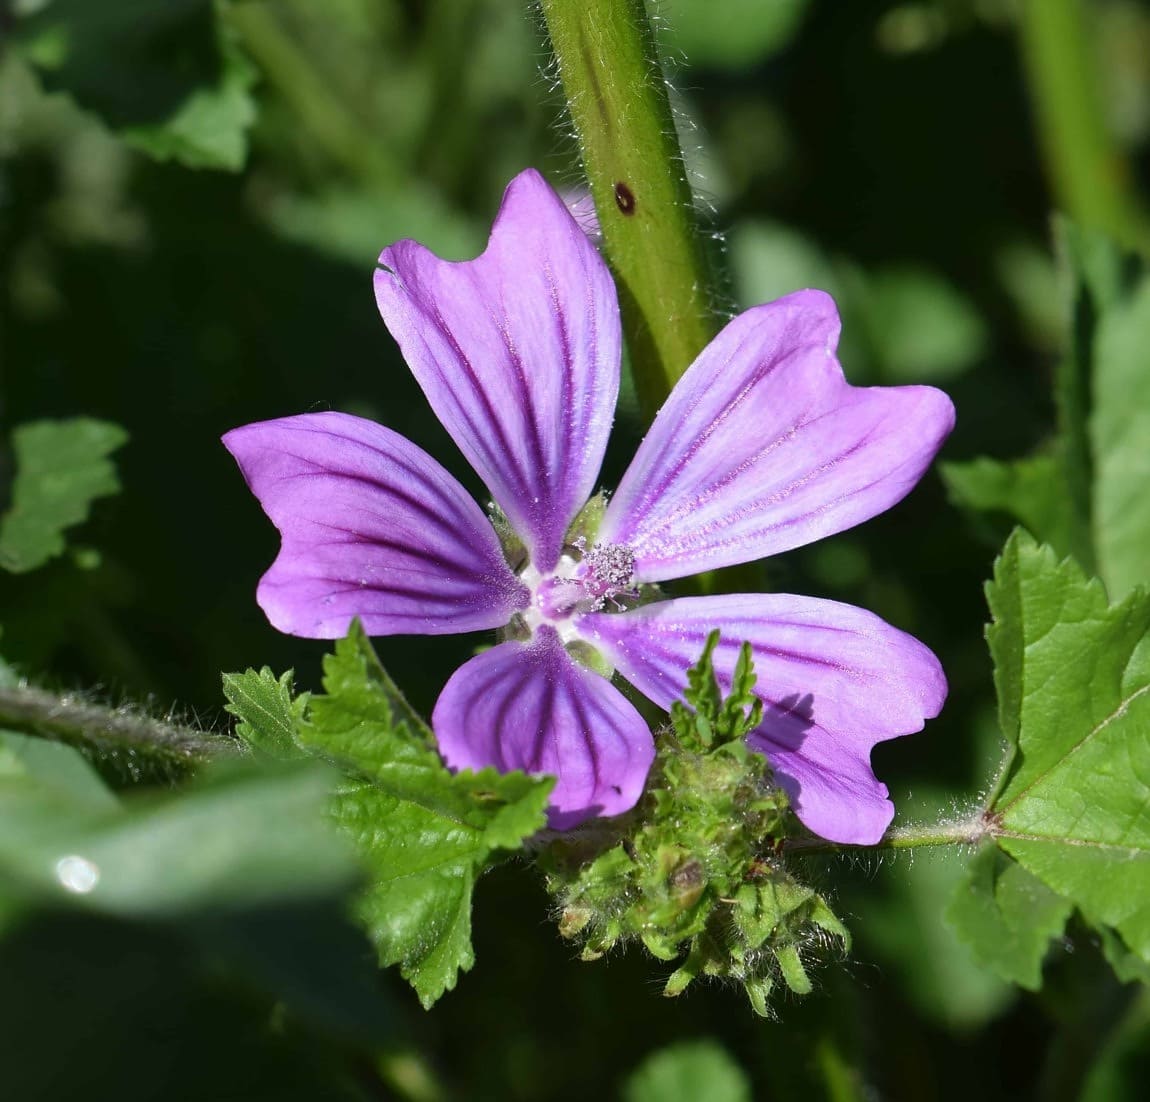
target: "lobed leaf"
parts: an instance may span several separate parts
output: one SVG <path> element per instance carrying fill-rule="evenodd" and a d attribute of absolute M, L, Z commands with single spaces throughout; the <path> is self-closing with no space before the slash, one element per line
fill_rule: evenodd
<path fill-rule="evenodd" d="M 254 749 L 275 758 L 286 759 L 299 756 L 300 752 L 296 739 L 296 732 L 304 717 L 310 694 L 293 697 L 293 671 L 287 671 L 278 678 L 266 665 L 259 672 L 249 669 L 243 673 L 223 674 L 223 689 L 228 702 L 225 709 L 238 719 L 236 734 Z"/>
<path fill-rule="evenodd" d="M 970 871 L 965 898 L 950 913 L 980 956 L 1020 982 L 1036 983 L 1042 944 L 1061 927 L 1072 904 L 1097 928 L 1111 928 L 1131 952 L 1150 963 L 1150 660 L 1150 595 L 1139 589 L 1119 604 L 1108 604 L 1102 584 L 1020 531 L 1011 538 L 997 563 L 988 596 L 994 620 L 988 634 L 1000 696 L 1000 718 L 1009 746 L 1004 768 L 984 816 L 988 835 L 1048 890 L 1042 893 L 1011 865 L 981 854 Z"/>
<path fill-rule="evenodd" d="M 994 844 L 986 844 L 972 859 L 946 913 L 947 920 L 963 942 L 968 945 L 977 961 L 1002 979 L 1031 990 L 1038 990 L 1042 985 L 1042 965 L 1052 939 L 1060 936 L 1073 909 L 1072 902 L 1054 892 Z"/>
<path fill-rule="evenodd" d="M 13 434 L 16 471 L 9 510 L 0 518 L 0 566 L 17 574 L 33 570 L 65 551 L 64 530 L 86 520 L 93 500 L 119 491 L 115 468 L 107 457 L 127 440 L 127 434 L 117 425 L 89 418 L 75 418 L 70 420 L 33 422 L 17 427 Z"/>
<path fill-rule="evenodd" d="M 376 945 L 381 965 L 397 964 L 427 1008 L 455 984 L 459 970 L 469 970 L 475 961 L 471 943 L 471 896 L 476 881 L 486 868 L 544 826 L 552 779 L 494 771 L 450 773 L 433 748 L 431 732 L 409 707 L 380 664 L 358 623 L 325 662 L 324 695 L 312 698 L 308 720 L 297 729 L 301 746 L 349 766 L 352 776 L 337 789 L 332 814 L 353 839 L 370 873 L 356 910 Z"/>

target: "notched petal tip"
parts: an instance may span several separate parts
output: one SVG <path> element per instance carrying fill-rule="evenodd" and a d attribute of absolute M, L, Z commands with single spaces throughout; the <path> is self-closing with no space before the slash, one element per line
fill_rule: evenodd
<path fill-rule="evenodd" d="M 528 169 L 510 182 L 484 252 L 470 261 L 443 261 L 413 240 L 400 241 L 383 251 L 374 279 L 378 308 L 433 409 L 532 553 L 536 567 L 548 571 L 558 560 L 567 526 L 593 491 L 613 417 L 619 385 L 621 338 L 616 292 L 606 265 L 560 199 L 539 173 Z"/>
<path fill-rule="evenodd" d="M 430 456 L 398 434 L 364 419 L 340 413 L 316 413 L 251 424 L 225 434 L 224 444 L 236 459 L 249 486 L 281 534 L 281 551 L 258 585 L 257 600 L 274 627 L 289 634 L 311 638 L 339 638 L 354 618 L 360 618 L 369 634 L 446 634 L 500 626 L 527 603 L 527 591 L 508 569 L 492 526 L 464 489 Z"/>
<path fill-rule="evenodd" d="M 954 424 L 954 409 L 948 397 L 931 387 L 854 387 L 848 383 L 834 353 L 840 324 L 833 300 L 823 292 L 807 290 L 750 310 L 731 321 L 703 352 L 673 390 L 625 474 L 605 516 L 601 537 L 633 546 L 639 580 L 658 582 L 756 559 L 804 545 L 853 526 L 895 505 L 916 484 Z"/>
<path fill-rule="evenodd" d="M 622 614 L 590 613 L 581 620 L 584 636 L 610 659 L 624 677 L 663 708 L 669 708 L 685 689 L 687 672 L 702 651 L 709 633 L 718 627 L 721 638 L 712 660 L 721 688 L 728 692 L 742 642 L 751 644 L 757 678 L 756 692 L 764 702 L 764 720 L 748 741 L 766 755 L 804 825 L 821 836 L 844 843 L 869 844 L 880 838 L 894 812 L 886 787 L 875 777 L 869 761 L 874 744 L 916 732 L 941 709 L 948 688 L 938 658 L 920 641 L 864 610 L 837 602 L 782 594 L 738 594 L 658 602 Z"/>
<path fill-rule="evenodd" d="M 544 627 L 531 642 L 505 642 L 466 662 L 447 683 L 435 707 L 432 722 L 443 758 L 452 769 L 495 767 L 501 771 L 522 770 L 534 774 L 548 774 L 556 777 L 548 820 L 554 829 L 567 830 L 592 817 L 609 817 L 628 811 L 640 798 L 654 755 L 653 739 L 642 717 L 608 680 L 577 664 L 567 655 L 554 631 Z"/>

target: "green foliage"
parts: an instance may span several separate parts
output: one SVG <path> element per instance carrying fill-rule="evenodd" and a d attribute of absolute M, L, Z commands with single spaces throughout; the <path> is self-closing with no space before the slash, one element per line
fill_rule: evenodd
<path fill-rule="evenodd" d="M 16 469 L 9 510 L 0 518 L 0 566 L 16 574 L 33 570 L 64 551 L 64 530 L 86 520 L 93 500 L 119 491 L 115 468 L 108 457 L 128 439 L 124 431 L 116 425 L 87 417 L 60 421 L 41 421 L 18 426 L 12 435 Z"/>
<path fill-rule="evenodd" d="M 232 1021 L 232 1029 L 265 1031 L 274 1006 L 279 1030 L 306 1027 L 321 1034 L 379 1043 L 392 1029 L 392 1011 L 365 980 L 361 963 L 366 945 L 343 916 L 357 870 L 350 849 L 325 820 L 323 811 L 332 782 L 328 769 L 313 763 L 255 769 L 249 763 L 210 767 L 183 790 L 118 799 L 76 749 L 0 730 L 0 922 L 7 936 L 0 949 L 5 986 L 23 997 L 0 1002 L 5 1039 L 5 1083 L 22 1097 L 69 1097 L 88 1092 L 103 1098 L 98 1076 L 128 1054 L 140 1070 L 139 1031 L 173 1019 L 198 1036 L 207 1021 Z M 88 1051 L 70 1041 L 59 1071 L 49 1072 L 62 1041 L 28 1030 L 26 1021 L 43 1023 L 51 1014 L 78 1013 L 98 1042 Z M 216 977 L 224 967 L 244 993 L 242 1013 L 225 999 Z M 141 1015 L 131 1027 L 115 994 L 124 983 Z M 211 992 L 212 1014 L 196 1023 L 185 1015 Z M 216 1055 L 231 1048 L 226 1029 L 211 1041 Z M 290 1075 L 281 1083 L 286 1097 L 297 1097 Z M 196 1072 L 190 1072 L 201 1094 L 208 1089 Z M 249 1043 L 245 1055 L 265 1064 Z M 278 1082 L 273 1067 L 261 1074 Z M 120 1011 L 106 1021 L 109 1006 Z"/>
<path fill-rule="evenodd" d="M 676 1044 L 651 1054 L 626 1081 L 623 1093 L 624 1102 L 750 1102 L 752 1095 L 749 1081 L 739 1066 L 719 1044 L 711 1040 L 694 1040 Z"/>
<path fill-rule="evenodd" d="M 1051 939 L 1060 936 L 1073 909 L 1073 904 L 1050 889 L 995 845 L 988 844 L 983 846 L 969 864 L 947 912 L 948 922 L 971 949 L 978 963 L 1004 979 L 1031 990 L 1038 990 L 1042 984 L 1042 967 Z"/>
<path fill-rule="evenodd" d="M 129 143 L 160 160 L 175 159 L 193 168 L 240 169 L 246 157 L 247 131 L 256 116 L 250 93 L 255 73 L 221 23 L 224 0 L 102 0 L 98 5 L 82 0 L 55 0 L 40 6 L 16 23 L 16 40 L 26 57 L 36 65 L 47 90 L 65 92 L 122 134 Z"/>
<path fill-rule="evenodd" d="M 331 782 L 327 772 L 314 766 L 258 772 L 233 766 L 212 768 L 187 791 L 158 798 L 140 798 L 122 806 L 96 799 L 92 785 L 78 795 L 74 766 L 60 766 L 74 751 L 62 746 L 50 779 L 40 761 L 35 772 L 0 775 L 0 869 L 5 880 L 18 886 L 22 896 L 46 903 L 69 899 L 86 909 L 126 917 L 165 917 L 192 909 L 257 907 L 284 897 L 310 898 L 348 887 L 354 870 L 345 847 L 322 823 L 322 805 Z"/>
<path fill-rule="evenodd" d="M 329 813 L 353 842 L 369 874 L 355 911 L 375 943 L 382 966 L 398 965 L 427 1008 L 456 983 L 458 971 L 472 968 L 471 897 L 477 878 L 494 863 L 522 847 L 525 840 L 544 826 L 552 780 L 490 770 L 451 773 L 438 757 L 430 729 L 410 707 L 379 662 L 362 628 L 357 623 L 325 661 L 324 694 L 291 700 L 290 673 L 277 680 L 268 669 L 225 677 L 230 711 L 241 720 L 236 732 L 256 748 L 283 757 L 304 752 L 338 763 L 346 774 L 334 791 Z"/>
<path fill-rule="evenodd" d="M 792 876 L 778 855 L 788 803 L 782 790 L 771 784 L 765 758 L 750 750 L 744 739 L 761 719 L 761 705 L 753 693 L 755 679 L 749 646 L 742 649 L 729 696 L 722 699 L 710 660 L 719 635 L 714 631 L 690 676 L 684 702 L 673 706 L 670 727 L 662 732 L 647 790 L 638 808 L 602 835 L 574 833 L 555 842 L 544 857 L 549 889 L 561 902 L 560 934 L 583 942 L 583 959 L 595 960 L 620 943 L 639 940 L 653 956 L 666 961 L 684 958 L 663 989 L 666 996 L 680 995 L 698 975 L 736 978 L 743 986 L 756 1013 L 766 1015 L 768 997 L 778 979 L 799 995 L 812 989 L 803 961 L 809 950 L 833 940 L 848 944 L 848 933 L 818 893 Z"/>
<path fill-rule="evenodd" d="M 826 254 L 818 245 L 793 229 L 769 222 L 744 222 L 733 232 L 730 243 L 731 263 L 740 299 L 747 307 L 772 300 L 802 287 L 816 287 L 832 294 L 843 320 L 839 355 L 852 382 L 915 383 L 941 383 L 967 372 L 987 350 L 988 330 L 973 304 L 953 284 L 929 269 L 899 265 L 872 269 L 846 257 Z"/>
<path fill-rule="evenodd" d="M 1098 572 L 1113 597 L 1121 597 L 1139 583 L 1150 582 L 1144 549 L 1150 542 L 1150 504 L 1144 490 L 1150 467 L 1145 441 L 1150 435 L 1150 387 L 1145 369 L 1144 340 L 1150 320 L 1150 277 L 1142 260 L 1125 254 L 1107 238 L 1062 221 L 1057 226 L 1067 306 L 1066 349 L 1054 380 L 1059 432 L 1032 457 L 1006 462 L 982 458 L 941 468 L 955 503 L 977 512 L 1007 514 L 1061 554 L 1072 554 L 1088 572 Z"/>
<path fill-rule="evenodd" d="M 258 671 L 250 670 L 243 673 L 224 674 L 222 679 L 227 711 L 237 718 L 236 734 L 253 749 L 274 758 L 288 759 L 300 755 L 295 735 L 304 717 L 310 697 L 306 693 L 293 697 L 293 671 L 287 671 L 278 678 L 267 666 Z"/>
<path fill-rule="evenodd" d="M 659 8 L 665 24 L 659 28 L 661 43 L 672 51 L 681 51 L 690 65 L 712 65 L 734 68 L 746 67 L 783 48 L 795 33 L 807 8 L 808 0 L 773 0 L 765 5 L 761 0 L 666 0 Z"/>
<path fill-rule="evenodd" d="M 1150 493 L 1150 373 L 1147 369 L 1147 335 L 1150 331 L 1150 276 L 1146 276 L 1133 292 L 1111 305 L 1099 323 L 1096 337 L 1092 403 L 1089 430 L 1094 459 L 1093 531 L 1099 572 L 1113 598 L 1123 596 L 1137 585 L 1150 582 Z"/>
<path fill-rule="evenodd" d="M 1011 987 L 982 963 L 959 935 L 955 924 L 939 920 L 967 873 L 968 853 L 957 847 L 934 847 L 883 861 L 880 867 L 866 879 L 865 895 L 861 900 L 853 893 L 845 894 L 840 906 L 857 912 L 858 959 L 873 957 L 887 974 L 897 976 L 908 1000 L 924 1018 L 969 1033 L 993 1019 L 1013 997 Z M 945 813 L 938 806 L 934 814 Z"/>
<path fill-rule="evenodd" d="M 1146 660 L 1150 627 L 1150 596 L 1139 590 L 1120 603 L 1108 605 L 1102 584 L 1020 531 L 1010 540 L 998 562 L 988 596 L 994 620 L 988 632 L 999 695 L 1001 729 L 1009 745 L 1001 774 L 984 814 L 985 831 L 1018 865 L 982 851 L 949 915 L 979 956 L 1002 974 L 1034 987 L 1045 941 L 1060 930 L 1072 904 L 1099 930 L 1112 929 L 1123 945 L 1146 963 L 1150 958 L 1150 828 L 1145 811 L 1150 800 L 1150 668 Z M 1107 955 L 1119 960 L 1122 952 L 1115 946 Z"/>
<path fill-rule="evenodd" d="M 257 112 L 252 92 L 257 76 L 256 70 L 227 31 L 221 28 L 221 71 L 214 85 L 194 88 L 169 118 L 157 123 L 136 125 L 121 132 L 128 144 L 160 161 L 174 160 L 188 167 L 237 171 L 243 167 L 247 157 L 248 131 L 255 121 Z"/>

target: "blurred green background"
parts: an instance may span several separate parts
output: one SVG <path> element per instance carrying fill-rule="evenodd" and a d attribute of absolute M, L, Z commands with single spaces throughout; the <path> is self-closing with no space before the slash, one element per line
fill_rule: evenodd
<path fill-rule="evenodd" d="M 559 187 L 578 188 L 577 156 L 537 13 L 523 0 L 245 0 L 224 6 L 191 0 L 12 0 L 0 14 L 0 407 L 3 425 L 86 413 L 125 425 L 131 442 L 118 454 L 123 494 L 100 504 L 69 556 L 31 575 L 0 578 L 4 658 L 39 677 L 224 725 L 218 672 L 267 664 L 315 687 L 325 645 L 278 636 L 254 604 L 254 584 L 275 553 L 277 539 L 217 439 L 236 424 L 323 408 L 364 413 L 406 433 L 480 491 L 426 406 L 374 308 L 370 277 L 380 249 L 408 235 L 454 258 L 477 253 L 509 177 L 535 164 Z M 942 457 L 1021 456 L 1052 430 L 1050 375 L 1063 332 L 1049 215 L 1058 206 L 1137 245 L 1144 240 L 1136 194 L 1150 167 L 1150 8 L 1133 0 L 1085 1 L 1077 48 L 1091 68 L 1045 62 L 1022 0 L 667 0 L 654 4 L 690 173 L 702 202 L 730 313 L 806 285 L 832 291 L 844 316 L 841 358 L 853 383 L 935 383 L 953 395 L 959 423 Z M 515 866 L 486 877 L 476 897 L 476 969 L 429 1014 L 394 975 L 379 977 L 389 1003 L 387 1075 L 351 1075 L 359 1097 L 563 1100 L 616 1094 L 643 1057 L 674 1040 L 714 1037 L 744 1069 L 761 1099 L 1120 1098 L 1150 1027 L 1150 1014 L 1114 1025 L 1133 996 L 1093 966 L 1099 951 L 1087 936 L 1067 938 L 1049 965 L 1042 994 L 1018 993 L 978 969 L 941 919 L 958 866 L 952 854 L 810 864 L 859 937 L 851 961 L 823 966 L 814 996 L 779 1002 L 777 1023 L 754 1019 L 739 993 L 710 987 L 671 1002 L 658 996 L 663 967 L 639 955 L 581 964 L 557 936 L 536 874 Z M 211 983 L 152 926 L 60 917 L 15 932 L 0 951 L 0 1031 L 24 1098 L 343 1098 L 317 1068 L 372 1065 L 374 1043 L 339 1032 L 303 1042 L 263 1029 L 259 1000 L 232 982 Z M 998 754 L 981 590 L 999 537 L 950 505 L 934 473 L 904 503 L 862 528 L 763 565 L 762 586 L 860 603 L 920 637 L 939 653 L 952 685 L 947 711 L 923 735 L 879 747 L 874 762 L 905 817 L 967 806 Z M 422 710 L 480 637 L 379 640 L 380 657 Z M 644 428 L 625 403 L 603 478 L 611 486 Z M 34 1070 L 56 1060 L 64 1066 L 56 1093 L 36 1091 Z M 69 1048 L 99 1021 L 99 1040 Z"/>

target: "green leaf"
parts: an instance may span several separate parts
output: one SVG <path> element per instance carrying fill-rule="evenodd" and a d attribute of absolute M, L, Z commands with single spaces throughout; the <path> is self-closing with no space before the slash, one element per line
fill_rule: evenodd
<path fill-rule="evenodd" d="M 1011 747 L 985 819 L 1000 846 L 1052 891 L 1072 901 L 1092 924 L 1114 928 L 1131 951 L 1150 961 L 1150 674 L 1141 649 L 1150 630 L 1150 597 L 1140 590 L 1119 604 L 1108 605 L 1102 583 L 1086 578 L 1079 566 L 1017 532 L 1004 549 L 987 594 L 995 621 L 988 633 L 999 691 L 1001 727 Z M 1045 921 L 1051 927 L 1053 907 L 1049 900 L 1040 909 Z"/>
<path fill-rule="evenodd" d="M 1150 432 L 1150 378 L 1144 369 L 1144 335 L 1150 320 L 1150 276 L 1142 259 L 1127 255 L 1105 237 L 1061 220 L 1056 226 L 1067 315 L 1066 349 L 1055 375 L 1057 434 L 1034 457 L 1012 462 L 984 460 L 944 466 L 943 473 L 955 502 L 976 511 L 1002 512 L 1025 525 L 1034 536 L 1064 554 L 1072 554 L 1087 571 L 1099 573 L 1113 598 L 1123 596 L 1139 583 L 1150 582 L 1150 570 L 1143 550 L 1150 542 L 1150 499 L 1142 492 L 1150 471 L 1150 453 L 1143 444 Z"/>
<path fill-rule="evenodd" d="M 873 353 L 885 381 L 895 383 L 939 382 L 961 373 L 983 354 L 987 341 L 986 327 L 972 304 L 943 278 L 927 270 L 893 268 L 874 273 L 862 282 L 858 315 L 867 329 Z"/>
<path fill-rule="evenodd" d="M 251 91 L 257 76 L 255 68 L 231 40 L 226 36 L 223 41 L 223 68 L 215 84 L 193 90 L 164 122 L 147 125 L 137 125 L 122 131 L 122 136 L 128 144 L 160 161 L 176 160 L 188 167 L 239 171 L 246 161 L 248 145 L 247 134 L 257 115 L 256 106 Z"/>
<path fill-rule="evenodd" d="M 1150 331 L 1150 279 L 1146 279 L 1133 296 L 1112 307 L 1101 320 L 1096 334 L 1093 406 L 1089 427 L 1095 462 L 1093 529 L 1098 568 L 1112 598 L 1122 597 L 1139 584 L 1150 583 L 1150 493 L 1150 373 L 1147 369 L 1147 335 Z"/>
<path fill-rule="evenodd" d="M 1010 988 L 990 971 L 980 967 L 971 946 L 956 934 L 954 924 L 939 920 L 965 873 L 966 855 L 956 847 L 935 847 L 915 852 L 909 859 L 898 857 L 882 865 L 864 886 L 856 884 L 857 902 L 849 898 L 840 902 L 844 909 L 854 908 L 860 915 L 856 924 L 865 959 L 873 957 L 884 972 L 896 979 L 907 998 L 920 1014 L 953 1030 L 968 1031 L 978 1028 L 999 1014 L 1012 995 Z M 937 814 L 944 814 L 940 803 Z"/>
<path fill-rule="evenodd" d="M 10 509 L 0 520 L 0 565 L 16 574 L 32 570 L 65 551 L 64 530 L 87 519 L 92 500 L 115 493 L 120 489 L 114 466 L 107 457 L 127 440 L 126 433 L 116 425 L 86 417 L 60 421 L 40 421 L 19 426 L 13 433 L 16 470 Z"/>
<path fill-rule="evenodd" d="M 296 731 L 304 716 L 309 700 L 308 693 L 292 699 L 293 671 L 287 671 L 278 679 L 267 666 L 258 671 L 250 669 L 242 673 L 223 675 L 223 689 L 228 702 L 227 711 L 238 719 L 236 734 L 254 749 L 275 758 L 288 759 L 301 755 L 296 740 Z"/>
<path fill-rule="evenodd" d="M 470 939 L 471 896 L 477 878 L 492 863 L 544 826 L 552 779 L 494 771 L 450 773 L 433 748 L 431 732 L 411 710 L 381 666 L 358 623 L 325 662 L 324 695 L 312 698 L 309 719 L 298 731 L 302 746 L 350 766 L 355 775 L 336 792 L 333 815 L 351 836 L 370 870 L 370 879 L 357 910 L 375 942 L 382 965 L 398 964 L 427 1008 L 455 984 L 459 970 L 468 970 L 475 961 Z"/>
<path fill-rule="evenodd" d="M 248 130 L 256 115 L 250 91 L 256 73 L 218 17 L 223 5 L 215 0 L 99 0 L 51 0 L 15 23 L 15 43 L 38 69 L 46 89 L 70 94 L 79 105 L 97 114 L 132 145 L 160 160 L 176 159 L 191 167 L 238 170 L 245 160 Z"/>
<path fill-rule="evenodd" d="M 940 464 L 940 471 L 954 505 L 971 511 L 978 519 L 980 514 L 1003 514 L 1008 520 L 1002 531 L 990 530 L 993 541 L 999 543 L 1015 522 L 1021 522 L 1038 541 L 1049 544 L 1061 554 L 1071 554 L 1074 547 L 1073 521 L 1066 507 L 1067 493 L 1062 456 L 1054 452 L 1046 452 L 1015 461 L 1000 461 L 982 457 L 968 462 Z"/>
<path fill-rule="evenodd" d="M 1054 892 L 993 844 L 986 844 L 972 859 L 946 913 L 947 920 L 981 965 L 1005 980 L 1031 990 L 1038 990 L 1042 985 L 1042 965 L 1052 939 L 1060 936 L 1073 909 L 1073 903 Z"/>
<path fill-rule="evenodd" d="M 623 1094 L 625 1102 L 713 1102 L 750 1102 L 752 1096 L 749 1080 L 737 1063 L 717 1042 L 705 1039 L 682 1042 L 668 1047 L 649 1056 L 630 1077 L 625 1084 Z"/>
<path fill-rule="evenodd" d="M 347 889 L 355 873 L 347 848 L 325 822 L 324 809 L 331 785 L 330 772 L 313 764 L 271 770 L 233 765 L 207 767 L 193 785 L 175 794 L 139 798 L 109 807 L 78 799 L 73 787 L 28 782 L 24 777 L 0 776 L 0 874 L 21 885 L 28 896 L 119 916 L 165 918 L 196 910 L 252 908 L 287 898 L 305 900 Z"/>
<path fill-rule="evenodd" d="M 663 17 L 660 36 L 661 44 L 673 51 L 682 51 L 690 65 L 708 64 L 736 68 L 745 67 L 785 47 L 796 31 L 807 8 L 807 0 L 773 0 L 765 4 L 760 0 L 666 0 L 659 8 Z"/>
<path fill-rule="evenodd" d="M 15 778 L 23 778 L 42 789 L 63 796 L 70 802 L 98 809 L 117 808 L 118 801 L 93 767 L 79 751 L 64 744 L 0 729 L 0 784 Z"/>

